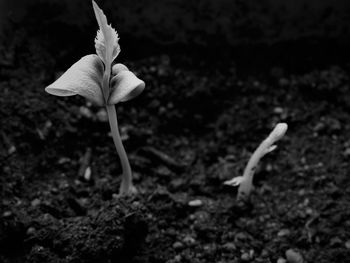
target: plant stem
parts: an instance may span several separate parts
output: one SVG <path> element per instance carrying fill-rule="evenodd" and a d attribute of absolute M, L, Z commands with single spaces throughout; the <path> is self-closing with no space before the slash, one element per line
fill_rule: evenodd
<path fill-rule="evenodd" d="M 114 105 L 106 105 L 107 112 L 110 126 L 114 143 L 121 162 L 123 175 L 122 173 L 122 179 L 120 189 L 120 194 L 123 195 L 132 193 L 134 190 L 132 183 L 132 174 L 131 169 L 126 152 L 122 143 L 118 127 L 118 124 L 116 110 Z"/>
<path fill-rule="evenodd" d="M 111 72 L 111 70 L 110 66 L 107 65 L 105 70 L 104 72 L 102 84 L 102 92 L 106 103 L 108 102 L 109 92 L 109 84 Z"/>
<path fill-rule="evenodd" d="M 240 183 L 238 191 L 238 199 L 242 200 L 246 200 L 250 195 L 250 194 L 253 189 L 253 185 L 252 183 L 254 174 L 257 166 L 261 158 L 267 153 L 266 149 L 271 146 L 271 142 L 270 142 L 269 138 L 263 141 L 255 151 L 251 157 L 250 158 L 247 165 L 246 166 L 243 175 L 243 181 Z"/>
<path fill-rule="evenodd" d="M 278 123 L 271 133 L 269 135 L 259 146 L 255 151 L 249 160 L 247 165 L 244 171 L 242 183 L 241 181 L 238 191 L 238 199 L 243 199 L 247 200 L 253 188 L 253 177 L 257 166 L 261 158 L 265 156 L 268 153 L 277 148 L 274 143 L 281 139 L 287 131 L 288 125 L 285 123 Z"/>

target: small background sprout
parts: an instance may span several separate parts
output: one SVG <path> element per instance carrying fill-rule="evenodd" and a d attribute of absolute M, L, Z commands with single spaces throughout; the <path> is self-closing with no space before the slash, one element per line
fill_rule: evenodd
<path fill-rule="evenodd" d="M 288 125 L 285 123 L 278 123 L 270 134 L 259 146 L 255 151 L 248 162 L 246 166 L 244 171 L 243 176 L 239 176 L 232 179 L 224 182 L 224 184 L 233 186 L 237 186 L 239 185 L 237 198 L 244 201 L 248 199 L 253 189 L 253 177 L 257 166 L 259 162 L 262 157 L 276 149 L 278 147 L 273 144 L 282 138 L 288 129 Z"/>
<path fill-rule="evenodd" d="M 95 41 L 96 54 L 86 55 L 68 69 L 61 77 L 45 89 L 48 93 L 58 96 L 65 96 L 80 95 L 91 101 L 98 106 L 105 106 L 107 111 L 109 121 L 114 143 L 116 147 L 121 162 L 123 173 L 120 189 L 120 195 L 135 193 L 135 189 L 132 183 L 132 173 L 128 158 L 122 143 L 119 131 L 115 106 L 116 103 L 127 101 L 139 95 L 145 87 L 145 83 L 139 79 L 123 64 L 116 64 L 112 67 L 113 62 L 120 52 L 119 39 L 118 35 L 115 29 L 108 25 L 106 17 L 103 12 L 93 0 L 92 2 L 94 11 L 99 27 Z"/>

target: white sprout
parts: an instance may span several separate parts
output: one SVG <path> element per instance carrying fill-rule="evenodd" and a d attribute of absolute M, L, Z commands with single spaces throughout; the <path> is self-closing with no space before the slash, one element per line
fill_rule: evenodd
<path fill-rule="evenodd" d="M 244 171 L 243 176 L 239 176 L 232 179 L 224 182 L 225 185 L 235 186 L 239 186 L 237 199 L 241 200 L 247 200 L 250 194 L 253 189 L 253 177 L 257 166 L 261 158 L 267 154 L 267 153 L 271 152 L 278 147 L 274 144 L 282 138 L 288 129 L 288 125 L 285 123 L 278 123 L 270 134 L 259 146 L 255 151 L 248 162 L 246 166 Z"/>

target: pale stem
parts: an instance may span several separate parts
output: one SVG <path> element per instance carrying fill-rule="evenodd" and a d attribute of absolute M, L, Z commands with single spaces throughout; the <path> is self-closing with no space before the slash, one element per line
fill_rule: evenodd
<path fill-rule="evenodd" d="M 120 194 L 123 195 L 133 192 L 132 177 L 132 173 L 128 158 L 124 147 L 122 143 L 121 137 L 119 132 L 118 125 L 116 110 L 114 105 L 106 105 L 107 112 L 112 135 L 113 139 L 117 152 L 119 156 L 122 167 L 122 179 L 120 189 Z"/>
<path fill-rule="evenodd" d="M 115 105 L 108 105 L 107 103 L 109 95 L 109 82 L 111 71 L 109 62 L 107 64 L 103 79 L 102 88 L 104 95 L 106 103 L 106 108 L 112 135 L 115 146 L 120 159 L 121 164 L 122 168 L 122 177 L 119 195 L 126 195 L 135 191 L 132 184 L 132 173 L 128 158 L 124 147 L 122 143 L 121 137 L 119 132 L 117 116 L 116 112 Z"/>
<path fill-rule="evenodd" d="M 286 123 L 279 123 L 270 134 L 259 146 L 255 151 L 249 160 L 244 172 L 238 191 L 238 199 L 247 199 L 249 196 L 253 188 L 253 184 L 252 183 L 254 174 L 257 166 L 261 158 L 268 153 L 276 149 L 276 145 L 273 144 L 282 138 L 287 130 L 288 126 Z"/>
<path fill-rule="evenodd" d="M 109 84 L 111 71 L 110 66 L 107 65 L 105 70 L 104 72 L 102 86 L 102 92 L 106 103 L 107 103 L 109 95 Z"/>
<path fill-rule="evenodd" d="M 271 142 L 269 139 L 265 139 L 259 146 L 255 151 L 249 160 L 243 174 L 243 179 L 239 186 L 238 193 L 238 199 L 245 199 L 249 196 L 251 191 L 252 191 L 253 186 L 252 182 L 255 171 L 258 164 L 260 160 L 267 152 L 268 147 L 271 146 Z"/>

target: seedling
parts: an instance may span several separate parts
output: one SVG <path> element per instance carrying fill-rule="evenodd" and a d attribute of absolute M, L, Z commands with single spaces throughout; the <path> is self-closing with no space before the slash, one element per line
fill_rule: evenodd
<path fill-rule="evenodd" d="M 247 201 L 253 189 L 253 177 L 257 166 L 261 158 L 267 154 L 271 152 L 278 147 L 274 144 L 283 137 L 286 132 L 288 128 L 287 123 L 278 123 L 270 134 L 259 146 L 255 151 L 248 162 L 246 166 L 244 171 L 243 176 L 239 176 L 232 179 L 224 182 L 225 185 L 235 186 L 239 186 L 237 199 L 240 200 Z"/>
<path fill-rule="evenodd" d="M 139 79 L 123 64 L 112 64 L 120 52 L 119 39 L 118 35 L 115 29 L 108 25 L 106 17 L 103 12 L 93 0 L 92 2 L 93 8 L 99 27 L 95 41 L 96 54 L 87 55 L 83 57 L 69 68 L 62 76 L 49 86 L 45 88 L 46 92 L 58 96 L 65 96 L 80 95 L 91 101 L 98 106 L 106 107 L 113 140 L 121 162 L 123 172 L 120 190 L 120 195 L 125 195 L 137 192 L 132 183 L 132 172 L 119 132 L 116 110 L 114 106 L 120 102 L 127 101 L 139 95 L 145 87 L 145 83 Z"/>

